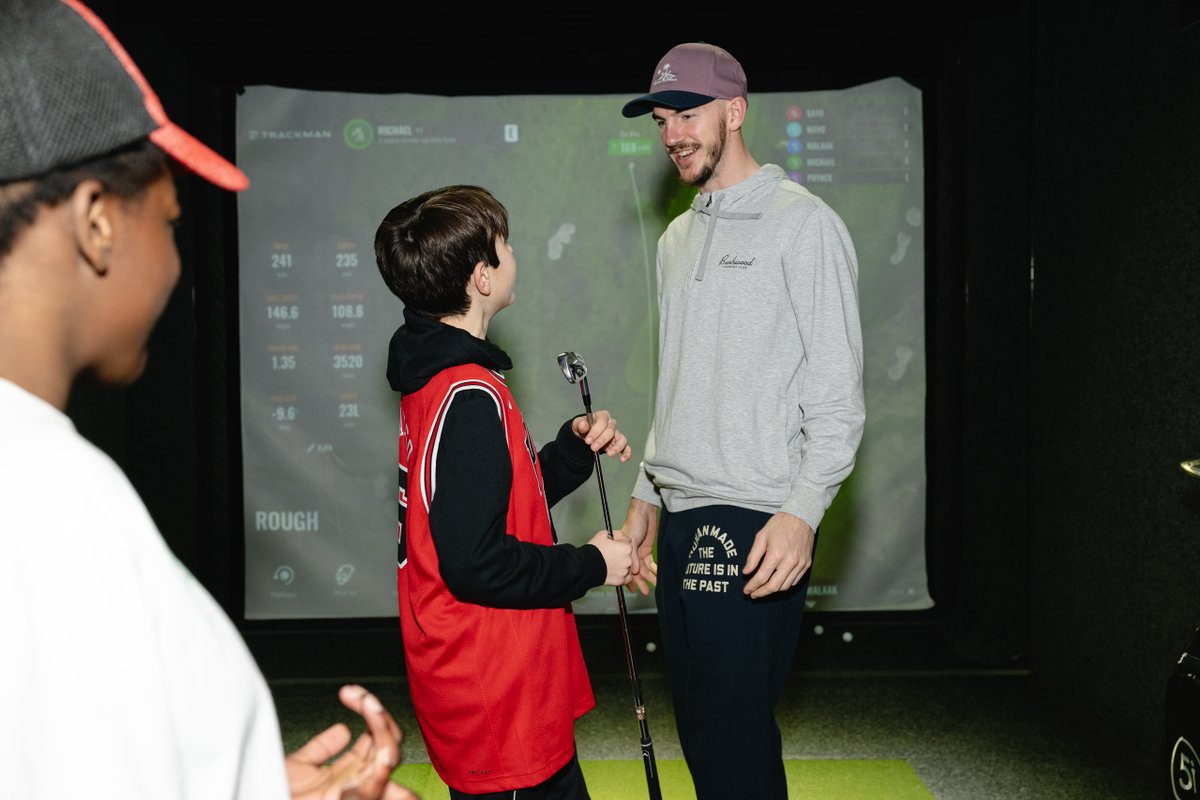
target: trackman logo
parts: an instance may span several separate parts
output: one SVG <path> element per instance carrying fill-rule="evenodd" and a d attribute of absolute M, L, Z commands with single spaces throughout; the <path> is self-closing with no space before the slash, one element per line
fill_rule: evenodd
<path fill-rule="evenodd" d="M 721 268 L 745 270 L 752 266 L 757 257 L 750 257 L 748 258 L 725 254 L 721 257 L 718 264 Z"/>
<path fill-rule="evenodd" d="M 297 140 L 332 139 L 332 132 L 327 130 L 251 130 L 247 134 L 250 141 L 262 140 Z"/>
<path fill-rule="evenodd" d="M 678 77 L 672 72 L 670 63 L 664 63 L 658 70 L 652 83 L 652 87 L 660 84 L 678 81 Z"/>

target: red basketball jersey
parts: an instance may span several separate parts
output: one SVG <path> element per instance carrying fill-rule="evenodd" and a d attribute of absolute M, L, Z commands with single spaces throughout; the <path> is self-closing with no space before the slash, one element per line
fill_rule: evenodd
<path fill-rule="evenodd" d="M 399 533 L 398 584 L 400 617 L 412 700 L 432 764 L 446 784 L 467 793 L 497 792 L 539 784 L 565 765 L 574 751 L 574 720 L 595 706 L 570 606 L 546 609 L 500 609 L 458 601 L 443 582 L 429 521 L 430 504 L 436 492 L 436 471 L 441 428 L 451 402 L 459 392 L 484 392 L 494 402 L 496 414 L 504 427 L 512 469 L 505 535 L 549 547 L 554 544 L 539 462 L 521 414 L 501 375 L 476 364 L 446 368 L 417 392 L 402 396 L 399 453 L 403 521 Z"/>

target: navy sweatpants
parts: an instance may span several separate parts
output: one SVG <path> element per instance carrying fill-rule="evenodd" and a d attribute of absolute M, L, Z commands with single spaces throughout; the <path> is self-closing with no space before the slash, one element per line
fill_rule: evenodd
<path fill-rule="evenodd" d="M 712 800 L 742 797 L 763 800 L 788 800 L 780 733 L 774 711 L 795 656 L 808 584 L 808 573 L 793 590 L 753 601 L 741 591 L 748 579 L 741 574 L 755 536 L 771 515 L 732 506 L 709 506 L 675 513 L 663 511 L 658 542 L 658 577 L 656 599 L 680 742 L 700 800 Z"/>

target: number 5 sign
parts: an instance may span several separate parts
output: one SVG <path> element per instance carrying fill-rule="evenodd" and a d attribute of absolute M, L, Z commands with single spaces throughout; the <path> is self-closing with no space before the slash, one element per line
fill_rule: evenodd
<path fill-rule="evenodd" d="M 1197 767 L 1199 761 L 1196 752 L 1186 738 L 1180 737 L 1175 743 L 1172 751 L 1171 762 L 1171 782 L 1175 800 L 1186 800 L 1193 798 L 1200 797 L 1200 789 L 1197 785 Z"/>

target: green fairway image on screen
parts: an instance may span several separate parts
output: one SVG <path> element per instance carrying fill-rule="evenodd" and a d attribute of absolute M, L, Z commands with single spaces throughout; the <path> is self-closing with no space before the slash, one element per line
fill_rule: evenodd
<path fill-rule="evenodd" d="M 401 320 L 402 304 L 385 286 L 374 263 L 373 236 L 383 216 L 397 203 L 431 189 L 459 183 L 485 186 L 506 206 L 518 269 L 515 305 L 496 316 L 487 335 L 514 359 L 506 377 L 538 447 L 554 437 L 563 421 L 583 411 L 578 387 L 565 382 L 555 356 L 570 349 L 586 358 L 594 407 L 612 410 L 635 450 L 629 464 L 605 459 L 604 473 L 614 526 L 622 523 L 651 421 L 657 368 L 656 242 L 670 220 L 687 209 L 696 190 L 681 184 L 650 117 L 622 118 L 623 95 L 536 95 L 469 97 L 321 92 L 256 85 L 237 99 L 237 159 L 252 181 L 238 201 L 239 338 L 245 549 L 245 615 L 249 619 L 395 616 L 396 604 L 397 483 L 399 399 L 385 378 L 388 341 Z M 749 150 L 759 163 L 775 163 L 842 216 L 858 255 L 867 423 L 855 468 L 822 523 L 808 606 L 820 610 L 913 610 L 931 607 L 926 577 L 924 148 L 921 92 L 899 78 L 834 91 L 751 94 L 744 132 Z M 560 541 L 584 543 L 605 525 L 594 478 L 551 510 Z M 599 586 L 573 605 L 577 613 L 615 613 L 613 590 Z M 629 595 L 630 611 L 653 611 L 653 598 Z"/>

